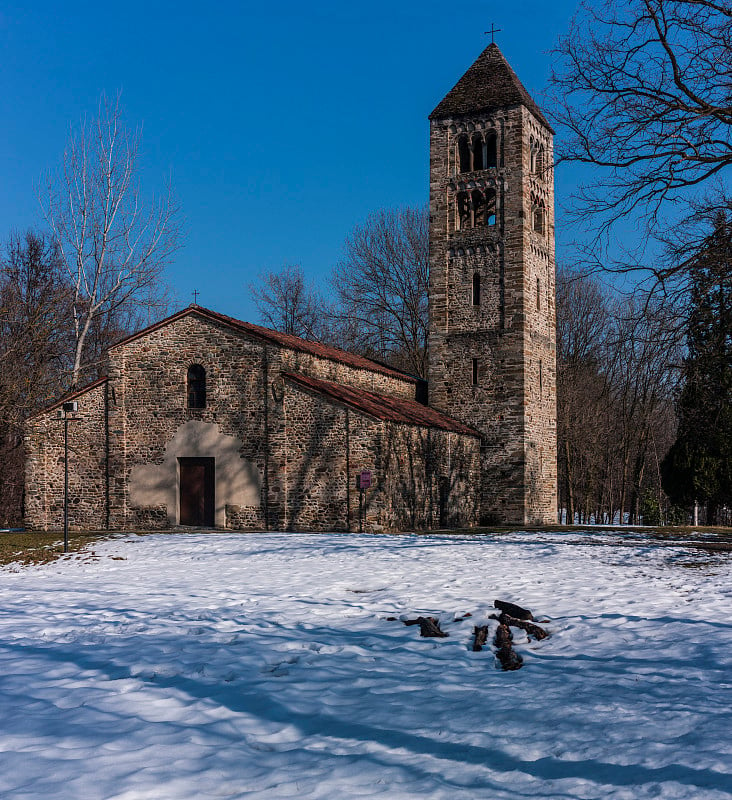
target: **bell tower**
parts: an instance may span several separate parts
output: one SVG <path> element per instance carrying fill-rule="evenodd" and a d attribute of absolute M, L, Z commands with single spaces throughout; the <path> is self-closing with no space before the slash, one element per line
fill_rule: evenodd
<path fill-rule="evenodd" d="M 430 167 L 429 404 L 482 432 L 481 518 L 484 522 L 503 521 L 524 524 L 545 524 L 557 522 L 555 269 L 553 156 L 553 130 L 495 44 L 490 44 L 430 115 Z"/>

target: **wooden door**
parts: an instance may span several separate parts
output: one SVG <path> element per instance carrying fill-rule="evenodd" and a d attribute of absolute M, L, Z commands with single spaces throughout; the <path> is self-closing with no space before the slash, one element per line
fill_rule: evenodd
<path fill-rule="evenodd" d="M 215 460 L 211 458 L 179 458 L 180 491 L 180 524 L 194 526 L 214 526 L 215 474 Z"/>

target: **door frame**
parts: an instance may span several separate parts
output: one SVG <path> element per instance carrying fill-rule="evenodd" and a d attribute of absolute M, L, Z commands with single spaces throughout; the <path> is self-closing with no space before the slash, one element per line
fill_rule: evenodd
<path fill-rule="evenodd" d="M 193 527 L 214 527 L 216 520 L 216 475 L 215 458 L 211 457 L 177 457 L 178 484 L 177 489 L 178 513 L 178 524 Z M 203 510 L 202 509 L 203 521 L 201 525 L 182 522 L 182 494 L 183 486 L 181 478 L 181 474 L 183 466 L 197 466 L 204 465 Z"/>

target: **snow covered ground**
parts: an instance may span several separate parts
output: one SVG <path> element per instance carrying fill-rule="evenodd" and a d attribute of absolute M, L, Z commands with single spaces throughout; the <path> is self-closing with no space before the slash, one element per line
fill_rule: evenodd
<path fill-rule="evenodd" d="M 0 798 L 163 800 L 215 798 L 426 798 L 463 799 L 687 798 L 706 800 L 732 798 L 732 555 L 656 546 L 641 534 L 605 545 L 589 534 L 517 534 L 475 537 L 201 533 L 122 537 L 46 566 L 0 569 Z M 472 653 L 472 626 L 486 621 L 496 597 L 531 608 L 553 636 L 539 643 L 516 637 L 524 668 L 507 674 L 496 669 L 492 648 Z M 419 630 L 386 617 L 438 615 L 449 639 L 420 639 Z"/>

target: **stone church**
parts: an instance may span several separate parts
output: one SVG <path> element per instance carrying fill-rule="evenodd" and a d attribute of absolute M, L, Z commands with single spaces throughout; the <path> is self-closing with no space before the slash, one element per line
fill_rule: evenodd
<path fill-rule="evenodd" d="M 489 45 L 430 115 L 430 187 L 429 382 L 353 354 L 254 325 L 193 305 L 111 346 L 105 377 L 66 396 L 27 422 L 26 524 L 29 529 L 59 529 L 64 521 L 64 404 L 77 403 L 68 427 L 70 527 L 77 529 L 161 529 L 179 526 L 213 526 L 241 530 L 394 530 L 476 526 L 485 522 L 556 523 L 555 264 L 554 257 L 553 130 L 494 43 Z"/>

